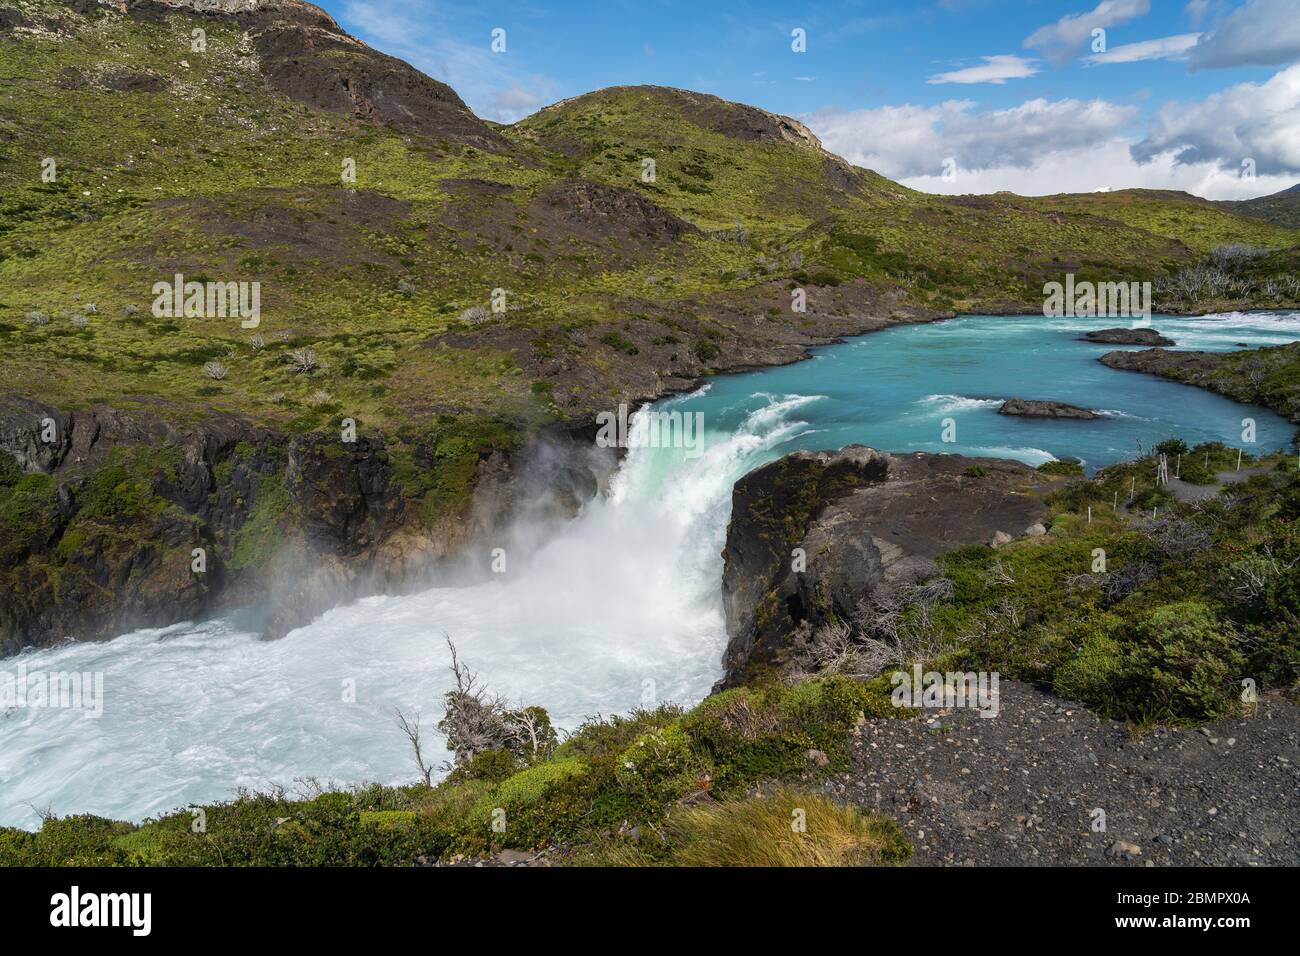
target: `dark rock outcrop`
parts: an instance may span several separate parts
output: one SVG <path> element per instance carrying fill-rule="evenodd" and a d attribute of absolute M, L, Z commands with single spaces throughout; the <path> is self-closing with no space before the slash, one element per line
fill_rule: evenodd
<path fill-rule="evenodd" d="M 1297 365 L 1300 361 L 1300 342 L 1286 345 L 1256 348 L 1235 352 L 1170 351 L 1158 348 L 1135 351 L 1113 351 L 1100 356 L 1098 361 L 1113 369 L 1146 373 L 1185 384 L 1207 389 L 1238 401 L 1267 407 L 1295 423 L 1300 423 L 1300 393 L 1295 386 Z"/>
<path fill-rule="evenodd" d="M 1046 479 L 1027 465 L 1004 460 L 918 453 L 891 456 L 863 446 L 849 446 L 839 451 L 797 452 L 757 470 L 736 482 L 724 556 L 723 595 L 728 637 L 724 660 L 725 675 L 715 689 L 734 687 L 782 667 L 798 629 L 852 616 L 859 603 L 881 590 L 929 576 L 937 556 L 962 545 L 988 543 L 998 531 L 1025 535 L 1044 515 L 1047 507 L 1029 491 Z"/>
<path fill-rule="evenodd" d="M 1095 343 L 1152 346 L 1174 346 L 1176 342 L 1160 334 L 1157 330 L 1149 328 L 1109 328 L 1109 329 L 1090 331 L 1084 336 L 1084 340 Z"/>
<path fill-rule="evenodd" d="M 1091 410 L 1061 402 L 1029 400 L 1014 398 L 1005 402 L 998 410 L 999 415 L 1039 418 L 1094 420 L 1102 416 Z"/>
<path fill-rule="evenodd" d="M 570 519 L 595 493 L 615 462 L 564 431 L 544 432 L 517 453 L 483 452 L 478 461 L 473 498 L 433 520 L 419 514 L 396 479 L 384 435 L 371 435 L 346 444 L 334 433 L 288 436 L 215 411 L 197 422 L 178 425 L 143 405 L 126 410 L 99 406 L 69 412 L 11 396 L 0 400 L 0 486 L 0 654 L 68 639 L 94 640 L 139 628 L 161 626 L 253 604 L 264 609 L 265 635 L 276 638 L 342 602 L 375 593 L 405 591 L 428 584 L 434 573 L 466 560 L 470 544 L 483 538 L 498 542 L 517 517 L 534 527 Z M 193 570 L 194 549 L 203 549 L 204 571 Z M 428 469 L 439 467 L 430 451 Z"/>
<path fill-rule="evenodd" d="M 291 98 L 325 110 L 390 124 L 400 129 L 501 152 L 508 148 L 502 137 L 471 112 L 454 90 L 402 61 L 375 50 L 345 32 L 325 10 L 300 0 L 126 0 L 125 4 L 101 2 L 101 8 L 124 9 L 132 17 L 155 21 L 172 14 L 229 18 L 246 31 L 257 54 L 261 72 L 269 84 Z"/>

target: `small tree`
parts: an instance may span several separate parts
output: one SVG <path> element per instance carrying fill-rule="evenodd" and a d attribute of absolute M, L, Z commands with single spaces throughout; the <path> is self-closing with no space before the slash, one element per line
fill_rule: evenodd
<path fill-rule="evenodd" d="M 480 681 L 478 675 L 461 660 L 450 636 L 444 635 L 451 657 L 450 669 L 456 685 L 444 695 L 445 713 L 437 725 L 438 732 L 445 736 L 447 749 L 453 754 L 453 760 L 445 769 L 457 769 L 469 766 L 480 753 L 507 751 L 506 761 L 518 766 L 528 765 L 549 756 L 559 741 L 545 709 L 538 706 L 513 708 L 503 697 L 490 693 Z M 410 745 L 422 777 L 427 784 L 431 781 L 433 767 L 425 757 L 418 713 L 410 717 L 398 710 L 397 720 Z"/>

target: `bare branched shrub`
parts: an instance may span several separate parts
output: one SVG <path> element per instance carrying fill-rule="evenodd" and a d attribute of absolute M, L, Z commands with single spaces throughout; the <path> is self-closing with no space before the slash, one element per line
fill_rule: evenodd
<path fill-rule="evenodd" d="M 862 659 L 873 663 L 883 657 L 880 670 L 888 666 L 905 667 L 917 661 L 929 660 L 939 656 L 949 643 L 944 632 L 934 619 L 934 611 L 937 606 L 951 600 L 955 594 L 955 586 L 951 580 L 941 577 L 933 577 L 926 580 L 881 591 L 859 604 L 853 617 L 858 631 L 856 640 L 861 647 Z"/>
<path fill-rule="evenodd" d="M 51 321 L 50 317 L 47 313 L 40 311 L 29 311 L 25 317 L 28 324 L 34 327 L 40 327 L 48 325 Z"/>
<path fill-rule="evenodd" d="M 1222 572 L 1220 584 L 1225 597 L 1236 604 L 1245 604 L 1264 596 L 1280 581 L 1296 573 L 1295 569 L 1300 563 L 1300 557 L 1287 562 L 1277 556 L 1271 545 L 1266 545 L 1260 553 L 1249 554 L 1229 564 Z"/>
<path fill-rule="evenodd" d="M 1104 602 L 1107 606 L 1116 604 L 1157 576 L 1158 570 L 1154 564 L 1144 561 L 1132 561 L 1105 575 L 1101 583 L 1101 589 Z"/>
<path fill-rule="evenodd" d="M 1252 259 L 1267 253 L 1267 249 L 1256 247 L 1246 244 L 1235 243 L 1217 246 L 1211 253 L 1211 258 L 1215 265 L 1221 268 L 1230 270 Z"/>
<path fill-rule="evenodd" d="M 227 374 L 227 367 L 220 362 L 215 360 L 204 363 L 203 370 L 204 374 L 210 379 L 217 380 L 221 380 L 225 378 Z"/>
<path fill-rule="evenodd" d="M 446 711 L 437 728 L 446 738 L 446 746 L 454 755 L 454 767 L 466 766 L 478 753 L 507 749 L 526 763 L 548 756 L 558 741 L 545 710 L 539 707 L 512 707 L 505 698 L 488 692 L 476 673 L 463 663 L 450 636 L 444 636 L 452 658 L 450 667 L 456 686 L 444 696 Z"/>
<path fill-rule="evenodd" d="M 1016 635 L 1024 626 L 1023 608 L 1013 600 L 1006 599 L 993 606 L 977 617 L 960 638 L 962 643 L 991 644 L 989 643 L 1004 644 L 1007 638 Z"/>
<path fill-rule="evenodd" d="M 308 395 L 304 400 L 309 407 L 320 407 L 327 404 L 331 401 L 332 397 L 330 393 L 323 389 L 317 389 Z"/>
<path fill-rule="evenodd" d="M 266 344 L 265 338 L 261 334 L 257 334 L 250 337 L 247 342 L 249 349 L 254 352 L 258 352 L 265 348 Z"/>
<path fill-rule="evenodd" d="M 745 696 L 728 701 L 718 714 L 719 723 L 727 732 L 747 741 L 753 741 L 777 731 L 780 724 L 780 715 L 774 711 L 755 708 L 750 698 Z"/>
<path fill-rule="evenodd" d="M 794 650 L 791 655 L 788 678 L 790 683 L 797 683 L 819 673 L 834 674 L 863 679 L 874 677 L 884 669 L 892 657 L 892 648 L 882 640 L 859 634 L 851 623 L 836 619 L 814 630 L 807 623 L 795 637 Z"/>
<path fill-rule="evenodd" d="M 1007 571 L 1000 557 L 995 559 L 988 569 L 985 575 L 986 583 L 990 586 L 1002 586 L 1013 585 L 1015 581 L 1014 577 Z"/>
<path fill-rule="evenodd" d="M 457 320 L 472 324 L 481 324 L 488 321 L 491 317 L 490 311 L 485 307 L 481 305 L 476 305 L 464 309 L 459 315 Z"/>
<path fill-rule="evenodd" d="M 1168 513 L 1148 523 L 1143 530 L 1144 534 L 1156 543 L 1162 552 L 1170 558 L 1180 558 L 1203 552 L 1213 545 L 1213 536 L 1210 530 L 1195 522 L 1172 513 Z"/>
<path fill-rule="evenodd" d="M 286 360 L 297 374 L 310 373 L 319 367 L 319 361 L 316 351 L 308 346 L 291 350 L 286 353 Z"/>
<path fill-rule="evenodd" d="M 432 775 L 435 767 L 424 757 L 421 729 L 420 716 L 418 711 L 409 717 L 399 709 L 394 712 L 399 727 L 407 738 L 410 745 L 422 779 L 426 786 L 432 786 Z"/>
<path fill-rule="evenodd" d="M 79 313 L 75 313 L 70 318 L 70 322 L 73 327 L 81 331 L 89 326 L 89 318 L 85 315 Z"/>

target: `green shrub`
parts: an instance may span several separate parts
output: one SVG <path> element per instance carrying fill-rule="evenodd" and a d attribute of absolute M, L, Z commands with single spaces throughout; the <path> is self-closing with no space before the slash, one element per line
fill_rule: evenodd
<path fill-rule="evenodd" d="M 710 362 L 717 358 L 720 354 L 720 350 L 717 344 L 707 339 L 698 339 L 694 345 L 693 350 L 696 356 L 703 362 Z"/>
<path fill-rule="evenodd" d="M 1045 462 L 1038 466 L 1038 471 L 1045 474 L 1071 477 L 1084 475 L 1084 467 L 1077 462 L 1058 460 Z"/>
<path fill-rule="evenodd" d="M 6 452 L 0 451 L 0 489 L 10 488 L 18 483 L 24 474 L 16 458 Z"/>
<path fill-rule="evenodd" d="M 619 757 L 616 778 L 620 786 L 638 795 L 651 805 L 670 803 L 706 784 L 710 776 L 711 765 L 693 750 L 690 739 L 677 723 L 663 728 L 652 730 L 636 739 Z"/>
<path fill-rule="evenodd" d="M 599 341 L 604 344 L 618 351 L 628 355 L 635 355 L 639 353 L 637 346 L 620 333 L 616 331 L 611 331 L 601 335 Z"/>
<path fill-rule="evenodd" d="M 527 768 L 502 781 L 476 803 L 468 816 L 466 832 L 474 846 L 479 842 L 522 848 L 529 848 L 564 838 L 576 831 L 581 817 L 590 802 L 590 794 L 583 794 L 589 767 L 581 761 L 572 759 L 557 759 Z M 496 832 L 492 826 L 497 819 L 504 823 L 504 831 Z"/>
<path fill-rule="evenodd" d="M 1194 458 L 1183 462 L 1178 474 L 1182 481 L 1192 484 L 1202 486 L 1215 484 L 1217 480 L 1216 474 L 1212 469 L 1205 467 L 1202 461 Z"/>
<path fill-rule="evenodd" d="M 1140 720 L 1208 720 L 1230 712 L 1245 662 L 1241 639 L 1232 624 L 1219 618 L 1205 603 L 1189 601 L 1161 606 L 1135 621 L 1129 621 L 1086 635 L 1077 655 L 1057 669 L 1053 684 L 1057 694 L 1080 700 L 1107 716 Z"/>

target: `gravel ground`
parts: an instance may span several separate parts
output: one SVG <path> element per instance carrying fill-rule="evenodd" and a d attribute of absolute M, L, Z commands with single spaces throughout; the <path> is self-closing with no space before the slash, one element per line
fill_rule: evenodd
<path fill-rule="evenodd" d="M 982 718 L 972 709 L 932 711 L 917 720 L 870 720 L 856 730 L 853 769 L 826 782 L 831 796 L 897 818 L 914 841 L 916 865 L 1300 865 L 1300 707 L 1276 695 L 1262 698 L 1253 717 L 1228 719 L 1196 729 L 1159 728 L 1135 737 L 1124 724 L 1103 719 L 1031 686 L 1005 680 L 1000 683 L 1000 711 L 995 718 Z M 1092 832 L 1092 811 L 1105 811 L 1105 832 Z"/>

